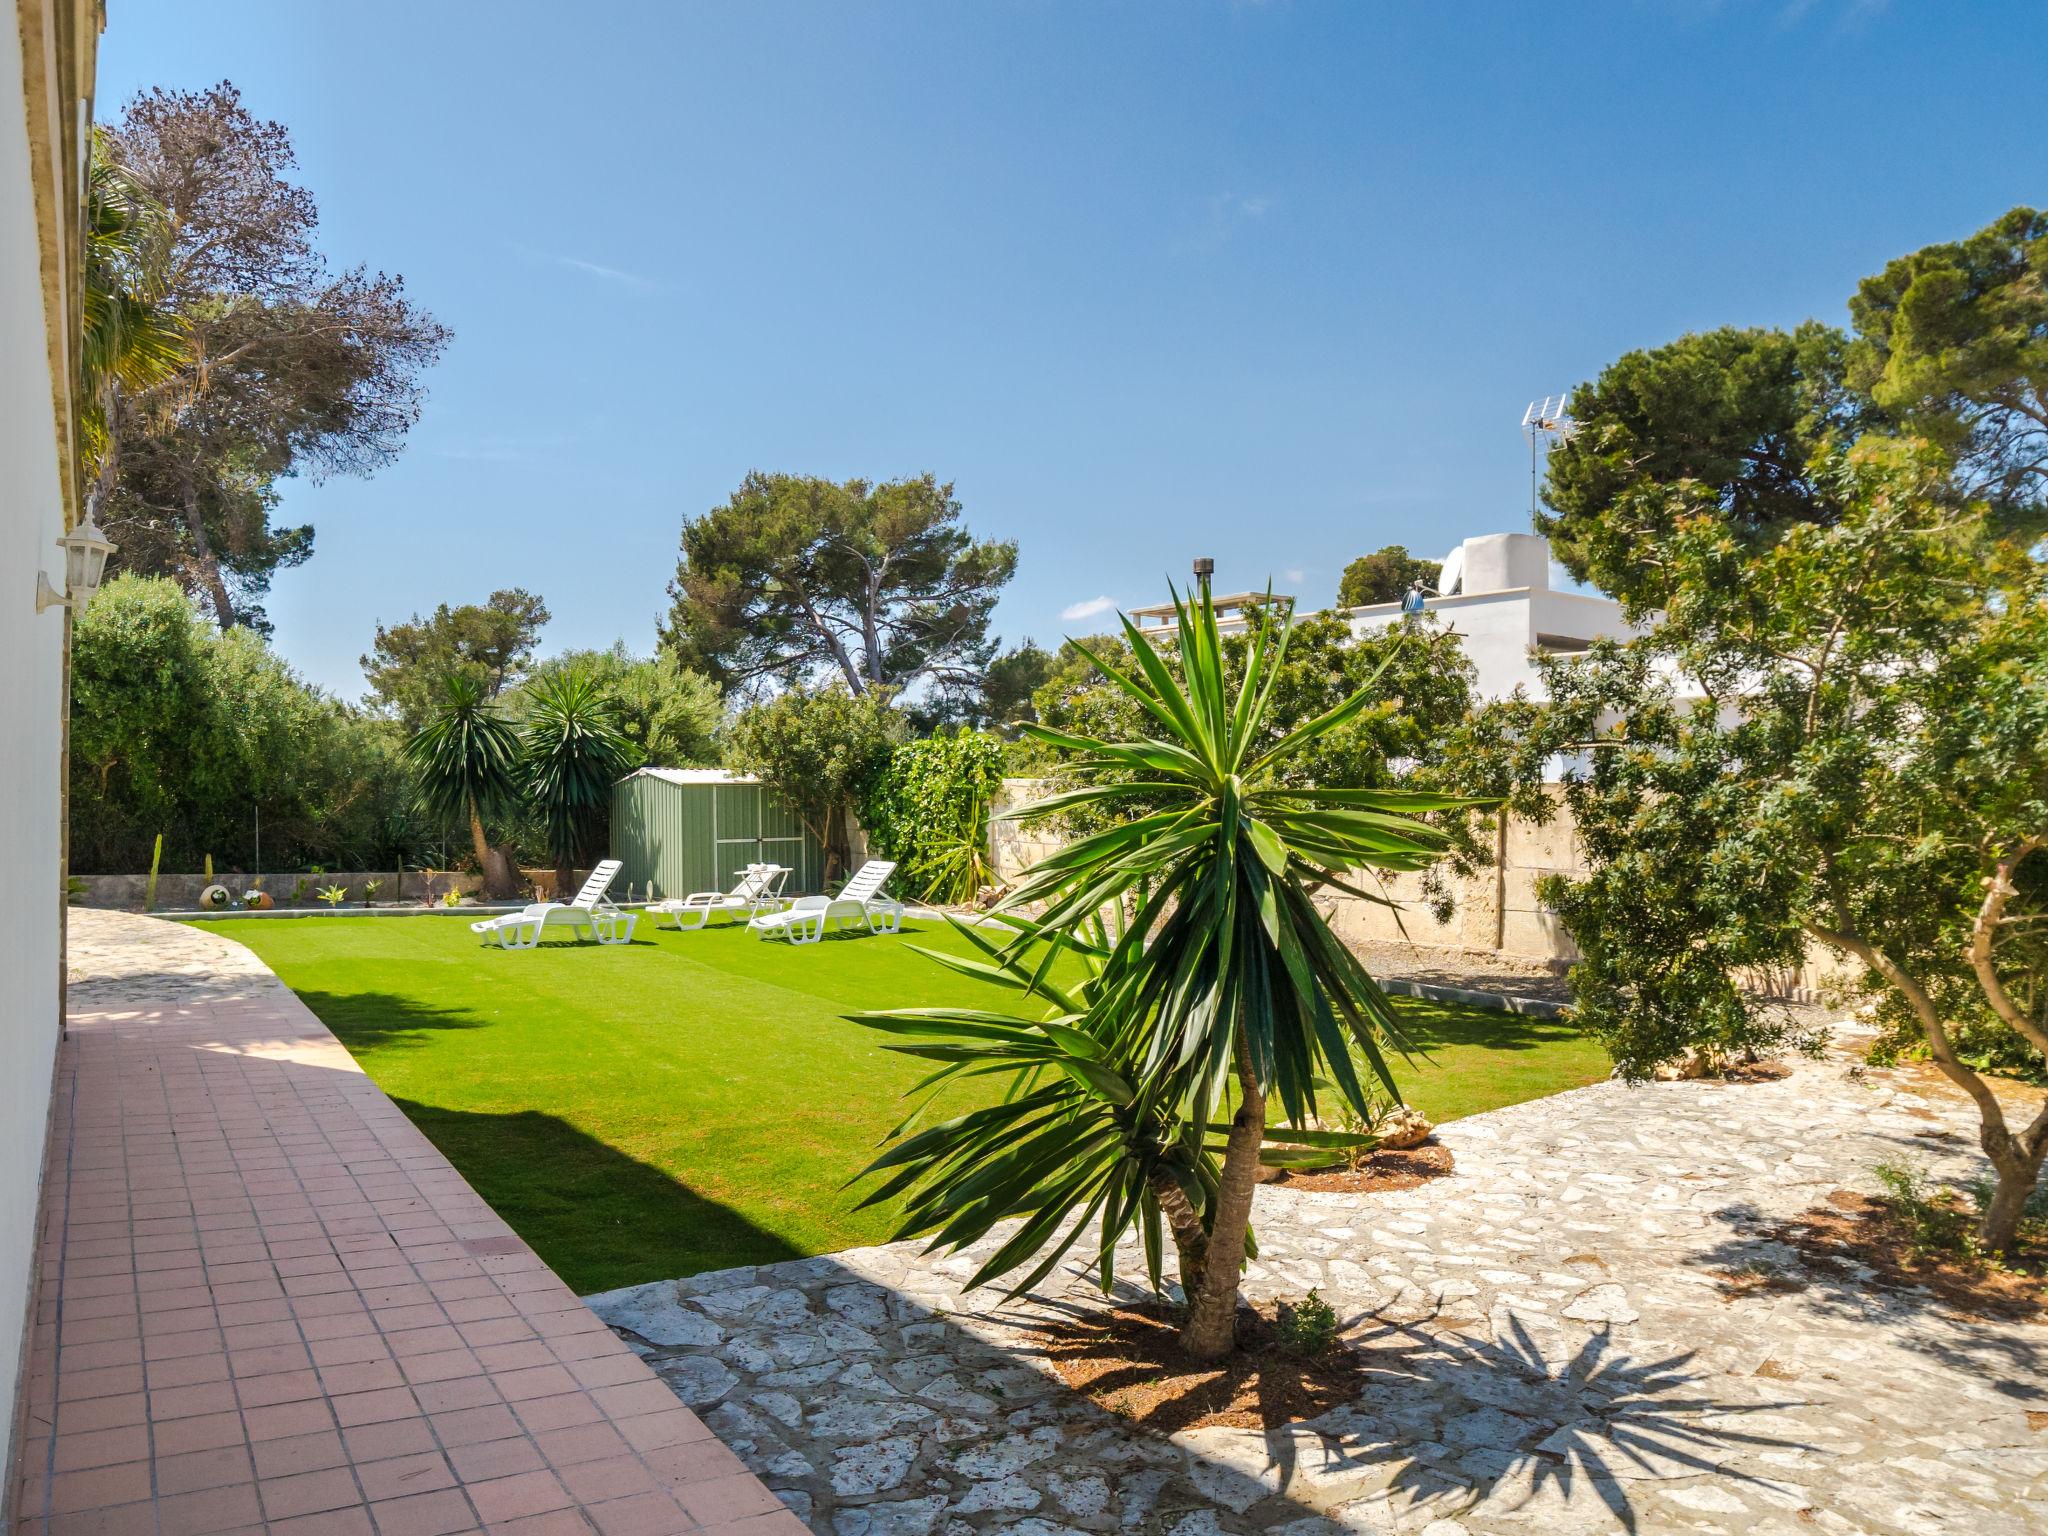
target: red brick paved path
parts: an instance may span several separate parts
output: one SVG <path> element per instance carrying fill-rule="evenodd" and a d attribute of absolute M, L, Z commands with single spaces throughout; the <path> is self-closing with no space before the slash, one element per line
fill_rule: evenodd
<path fill-rule="evenodd" d="M 77 989 L 59 1069 L 14 1515 L 32 1536 L 212 1536 L 260 1530 L 302 1536 L 448 1536 L 458 1532 L 647 1536 L 704 1530 L 727 1536 L 801 1536 L 803 1527 L 477 1196 L 299 1001 L 236 947 L 191 930 L 171 930 L 164 947 L 188 963 L 153 988 L 146 964 L 108 995 Z M 189 962 L 197 944 L 222 946 L 223 984 L 211 987 Z M 147 946 L 165 926 L 125 917 L 107 938 Z"/>

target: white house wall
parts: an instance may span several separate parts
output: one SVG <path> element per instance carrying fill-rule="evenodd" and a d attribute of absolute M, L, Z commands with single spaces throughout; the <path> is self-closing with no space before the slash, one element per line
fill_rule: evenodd
<path fill-rule="evenodd" d="M 10 1410 L 0 1417 L 0 1465 L 8 1456 L 34 1257 L 38 1198 L 58 1025 L 60 820 L 61 610 L 35 612 L 36 574 L 57 562 L 63 503 L 44 308 L 41 252 L 22 78 L 12 28 L 0 55 L 0 657 L 0 873 L 4 873 L 5 922 L 0 922 L 0 1399 Z"/>

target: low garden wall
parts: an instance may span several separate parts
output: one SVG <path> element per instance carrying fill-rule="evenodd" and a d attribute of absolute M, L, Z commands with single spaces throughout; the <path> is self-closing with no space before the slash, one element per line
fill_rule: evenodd
<path fill-rule="evenodd" d="M 312 876 L 300 870 L 256 876 L 242 871 L 219 871 L 211 878 L 238 898 L 259 881 L 278 907 L 325 907 L 318 897 L 319 890 L 339 884 L 346 890 L 348 906 L 370 901 L 379 906 L 420 905 L 439 900 L 451 889 L 463 896 L 474 896 L 481 890 L 481 877 L 471 873 L 411 870 L 400 871 L 330 872 Z M 81 891 L 74 903 L 88 907 L 137 912 L 144 911 L 149 876 L 142 874 L 76 876 Z M 197 911 L 200 895 L 210 881 L 202 874 L 159 874 L 154 911 Z M 535 868 L 521 870 L 526 892 L 545 900 L 553 894 L 554 871 Z M 624 900 L 628 894 L 622 886 L 612 893 L 615 900 Z M 580 884 L 588 871 L 572 871 L 573 882 Z M 378 884 L 373 896 L 366 889 L 372 880 Z"/>
<path fill-rule="evenodd" d="M 1317 898 L 1336 933 L 1349 944 L 1402 942 L 1567 968 L 1580 954 L 1558 918 L 1537 898 L 1537 886 L 1544 876 L 1581 874 L 1586 867 L 1570 811 L 1553 788 L 1554 812 L 1543 824 L 1507 817 L 1497 831 L 1492 865 L 1448 882 L 1454 906 L 1447 922 L 1437 922 L 1424 899 L 1421 875 L 1389 876 L 1382 887 L 1395 909 L 1328 891 Z M 1021 824 L 991 819 L 990 860 L 999 884 L 1012 884 L 1024 870 L 1061 847 L 1062 838 L 1045 823 Z M 1817 946 L 1810 946 L 1804 965 L 1743 979 L 1768 996 L 1819 1002 L 1827 990 L 1856 974 Z M 1051 793 L 1051 785 L 1035 779 L 1006 779 L 993 809 L 996 815 Z"/>

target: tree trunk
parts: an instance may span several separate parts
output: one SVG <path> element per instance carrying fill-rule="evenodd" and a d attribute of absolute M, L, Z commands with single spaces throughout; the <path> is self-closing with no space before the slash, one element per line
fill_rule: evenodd
<path fill-rule="evenodd" d="M 219 562 L 212 552 L 199 503 L 196 481 L 188 469 L 181 478 L 186 524 L 192 539 L 193 565 L 215 608 L 217 624 L 224 630 L 232 626 L 235 615 L 233 603 L 226 587 Z"/>
<path fill-rule="evenodd" d="M 1931 994 L 1884 951 L 1846 931 L 1840 932 L 1809 924 L 1809 932 L 1829 945 L 1855 955 L 1890 984 L 1908 1004 L 1920 1026 L 1934 1066 L 1969 1097 L 1979 1110 L 1979 1145 L 1994 1168 L 1994 1196 L 1979 1218 L 1978 1239 L 1989 1252 L 2005 1252 L 2012 1246 L 2024 1207 L 2034 1188 L 2048 1148 L 2048 1100 L 2032 1123 L 2017 1135 L 2009 1128 L 2001 1101 L 1982 1077 L 1956 1055 L 1941 1013 Z"/>
<path fill-rule="evenodd" d="M 1198 1214 L 1179 1185 L 1167 1175 L 1160 1173 L 1153 1176 L 1151 1187 L 1175 1247 L 1183 1295 L 1191 1296 L 1198 1284 L 1208 1247 L 1208 1239 Z"/>
<path fill-rule="evenodd" d="M 557 863 L 554 870 L 555 891 L 553 899 L 560 901 L 567 900 L 572 887 L 574 869 L 571 863 Z"/>
<path fill-rule="evenodd" d="M 1252 1072 L 1247 1048 L 1240 1028 L 1232 1050 L 1242 1099 L 1227 1136 L 1215 1211 L 1198 1280 L 1189 1298 L 1188 1318 L 1182 1332 L 1182 1349 L 1196 1360 L 1224 1359 L 1235 1348 L 1235 1321 L 1253 1194 L 1256 1186 L 1265 1118 L 1264 1096 Z"/>
<path fill-rule="evenodd" d="M 473 854 L 483 881 L 483 895 L 488 899 L 501 900 L 513 898 L 518 894 L 518 884 L 509 855 L 504 849 L 490 844 L 473 798 L 468 808 Z"/>
<path fill-rule="evenodd" d="M 2003 1155 L 1991 1154 L 1996 1175 L 1993 1196 L 1981 1215 L 1977 1235 L 1979 1243 L 1989 1252 L 2004 1253 L 2013 1247 L 2027 1202 L 2036 1188 L 2048 1144 L 2024 1145 L 2026 1138 L 2007 1137 Z"/>
<path fill-rule="evenodd" d="M 469 821 L 473 853 L 480 875 L 488 876 L 491 849 L 474 799 L 469 802 Z"/>

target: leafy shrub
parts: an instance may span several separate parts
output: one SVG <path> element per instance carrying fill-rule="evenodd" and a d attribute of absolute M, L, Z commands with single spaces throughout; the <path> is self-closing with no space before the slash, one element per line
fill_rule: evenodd
<path fill-rule="evenodd" d="M 865 800 L 861 814 L 872 843 L 898 862 L 901 887 L 934 901 L 965 904 L 992 878 L 987 854 L 990 805 L 1002 782 L 1007 754 L 1005 743 L 995 735 L 964 728 L 895 746 L 886 769 Z"/>
<path fill-rule="evenodd" d="M 1872 1171 L 1885 1192 L 1884 1202 L 1908 1229 L 1910 1250 L 1917 1256 L 1934 1256 L 1974 1263 L 1982 1257 L 1975 1231 L 1977 1215 L 1952 1191 L 1929 1191 L 1918 1171 L 1901 1164 L 1888 1162 L 1877 1165 Z"/>
<path fill-rule="evenodd" d="M 385 856 L 379 828 L 410 794 L 392 725 L 371 719 L 304 682 L 252 630 L 223 631 L 201 618 L 176 582 L 124 574 L 109 580 L 74 629 L 71 781 L 72 867 L 80 873 L 125 873 L 151 867 L 156 835 L 163 830 L 160 868 L 191 871 L 209 850 L 219 850 L 222 868 L 251 868 L 255 861 L 255 819 L 260 809 L 264 858 L 271 867 L 294 867 L 313 857 L 338 866 L 377 867 Z"/>
<path fill-rule="evenodd" d="M 1333 1308 L 1312 1288 L 1300 1304 L 1281 1302 L 1277 1304 L 1276 1333 L 1280 1346 L 1285 1352 L 1304 1358 L 1316 1358 L 1328 1352 L 1336 1343 L 1339 1332 L 1339 1320 Z"/>

